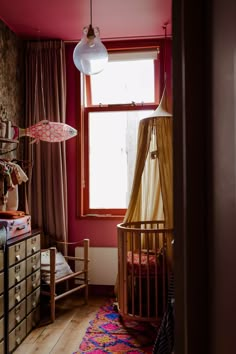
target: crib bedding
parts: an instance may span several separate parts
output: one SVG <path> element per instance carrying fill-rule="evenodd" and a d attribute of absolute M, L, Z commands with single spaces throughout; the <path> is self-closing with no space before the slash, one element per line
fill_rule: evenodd
<path fill-rule="evenodd" d="M 129 314 L 144 319 L 152 317 L 156 314 L 156 317 L 161 317 L 164 310 L 162 297 L 163 291 L 163 261 L 162 252 L 159 250 L 148 250 L 143 250 L 127 251 L 127 309 Z"/>
<path fill-rule="evenodd" d="M 160 268 L 161 260 L 161 252 L 159 251 L 155 253 L 150 251 L 149 255 L 146 251 L 136 252 L 128 251 L 127 256 L 127 270 L 129 274 L 133 273 L 134 275 L 138 275 L 147 276 L 147 273 L 151 274 L 149 275 L 154 275 L 161 272 L 161 266 Z"/>

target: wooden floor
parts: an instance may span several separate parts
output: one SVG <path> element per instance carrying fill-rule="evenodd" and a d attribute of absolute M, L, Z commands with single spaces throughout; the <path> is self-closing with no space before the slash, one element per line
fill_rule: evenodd
<path fill-rule="evenodd" d="M 70 295 L 72 296 L 57 301 L 56 306 L 57 309 L 56 314 L 56 321 L 53 323 L 36 329 L 32 331 L 14 352 L 14 354 L 71 354 L 76 351 L 77 351 L 87 328 L 90 320 L 93 319 L 100 306 L 104 304 L 106 300 L 104 297 L 98 296 L 94 297 L 90 296 L 88 305 L 85 305 L 83 297 L 79 295 Z"/>

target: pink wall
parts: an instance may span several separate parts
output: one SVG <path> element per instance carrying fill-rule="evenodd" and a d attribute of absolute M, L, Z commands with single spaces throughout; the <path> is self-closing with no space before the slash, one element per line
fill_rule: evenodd
<path fill-rule="evenodd" d="M 172 89 L 172 40 L 167 40 L 166 45 L 166 65 L 167 81 L 166 85 L 167 99 L 168 110 L 171 112 L 172 112 L 172 96 L 173 98 Z"/>
<path fill-rule="evenodd" d="M 117 234 L 116 227 L 119 222 L 122 222 L 122 219 L 118 220 L 112 220 L 80 219 L 76 217 L 76 150 L 77 138 L 66 141 L 67 155 L 68 190 L 68 200 L 69 240 L 73 241 L 87 237 L 90 238 L 91 246 L 103 246 L 108 247 L 117 246 Z M 75 89 L 76 85 L 75 81 L 77 70 L 72 61 L 74 44 L 68 44 L 66 47 L 67 75 L 67 123 L 73 127 L 77 127 L 76 118 L 76 102 L 79 99 L 75 97 L 76 93 Z"/>
<path fill-rule="evenodd" d="M 76 150 L 77 138 L 68 140 L 66 143 L 67 151 L 67 162 L 68 184 L 68 209 L 69 231 L 69 240 L 73 241 L 87 237 L 90 238 L 91 246 L 99 246 L 108 247 L 117 246 L 117 231 L 116 227 L 118 223 L 122 222 L 122 219 L 110 220 L 82 219 L 76 218 Z M 67 44 L 66 49 L 67 73 L 67 124 L 75 127 L 77 126 L 76 119 L 76 102 L 79 98 L 76 97 L 76 76 L 78 73 L 72 61 L 74 44 Z M 172 89 L 171 82 L 172 75 L 171 72 L 171 49 L 168 44 L 166 57 L 167 61 L 166 63 L 167 79 L 167 88 L 168 100 L 171 106 Z"/>

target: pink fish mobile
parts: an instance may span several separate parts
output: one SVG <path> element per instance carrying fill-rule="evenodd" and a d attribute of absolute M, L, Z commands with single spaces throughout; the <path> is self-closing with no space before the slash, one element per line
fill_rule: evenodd
<path fill-rule="evenodd" d="M 15 139 L 24 136 L 28 136 L 34 138 L 34 139 L 31 143 L 42 141 L 51 142 L 61 142 L 69 139 L 77 135 L 77 130 L 70 126 L 64 123 L 54 122 L 53 122 L 46 120 L 42 120 L 36 124 L 25 129 L 14 127 L 15 132 L 14 137 Z"/>

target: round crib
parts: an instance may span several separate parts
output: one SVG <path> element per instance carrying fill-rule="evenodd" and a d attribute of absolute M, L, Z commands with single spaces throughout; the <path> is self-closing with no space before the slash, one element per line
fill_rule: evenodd
<path fill-rule="evenodd" d="M 120 314 L 123 318 L 131 318 L 144 321 L 155 321 L 161 319 L 166 308 L 167 286 L 166 248 L 168 235 L 173 234 L 173 230 L 165 229 L 165 225 L 164 221 L 139 221 L 123 223 L 117 225 L 118 235 L 118 279 L 117 288 L 118 310 Z"/>

